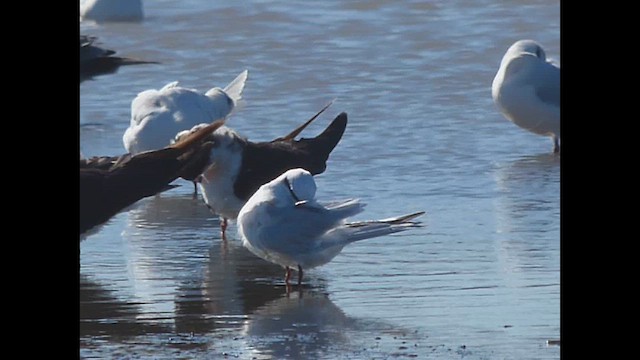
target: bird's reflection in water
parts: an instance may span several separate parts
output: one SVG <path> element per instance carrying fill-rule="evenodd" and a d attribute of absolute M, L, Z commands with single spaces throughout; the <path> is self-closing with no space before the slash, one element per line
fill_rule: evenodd
<path fill-rule="evenodd" d="M 101 336 L 123 338 L 135 337 L 135 336 L 153 333 L 163 333 L 168 331 L 167 326 L 153 322 L 147 322 L 139 321 L 138 318 L 140 311 L 138 304 L 119 299 L 112 292 L 85 276 L 81 276 L 79 285 L 80 305 L 80 337 L 81 343 L 85 340 L 89 342 L 92 336 Z"/>
<path fill-rule="evenodd" d="M 218 224 L 218 217 L 212 214 L 206 206 L 201 198 L 194 199 L 191 193 L 184 193 L 191 185 L 183 180 L 179 179 L 173 182 L 181 187 L 177 189 L 151 197 L 141 206 L 137 207 L 134 211 L 130 211 L 130 226 L 155 229 L 158 231 L 168 231 L 181 230 L 179 231 L 197 230 L 201 231 L 205 228 L 211 228 L 212 235 Z"/>
<path fill-rule="evenodd" d="M 355 325 L 354 320 L 347 317 L 342 310 L 331 301 L 326 294 L 316 289 L 294 287 L 293 291 L 267 303 L 255 310 L 249 317 L 243 331 L 248 346 L 258 355 L 267 355 L 277 359 L 296 357 L 303 353 L 306 358 L 315 358 L 322 354 L 345 347 L 348 342 L 347 330 Z"/>
<path fill-rule="evenodd" d="M 259 307 L 270 301 L 286 294 L 286 287 L 274 281 L 281 280 L 284 270 L 280 267 L 267 262 L 253 255 L 241 245 L 239 240 L 235 238 L 229 238 L 227 242 L 215 241 L 209 250 L 209 260 L 203 272 L 203 278 L 196 281 L 185 282 L 179 286 L 175 299 L 176 316 L 175 320 L 177 332 L 209 333 L 218 329 L 233 328 L 238 329 L 242 327 L 249 314 Z"/>
<path fill-rule="evenodd" d="M 520 157 L 513 161 L 498 165 L 494 174 L 497 190 L 494 202 L 496 218 L 496 229 L 499 253 L 498 258 L 502 268 L 519 271 L 526 269 L 555 270 L 559 268 L 560 218 L 560 156 L 552 153 L 543 153 L 536 155 Z M 529 274 L 527 281 L 532 280 Z"/>
<path fill-rule="evenodd" d="M 226 241 L 221 240 L 217 225 L 218 219 L 199 201 L 192 199 L 191 194 L 182 194 L 171 196 L 164 195 L 151 199 L 142 206 L 129 214 L 129 228 L 125 233 L 129 272 L 136 298 L 144 302 L 143 312 L 156 315 L 169 316 L 168 311 L 173 312 L 176 333 L 208 334 L 220 330 L 240 329 L 246 319 L 246 315 L 258 307 L 286 293 L 286 288 L 278 282 L 283 278 L 284 270 L 255 256 L 243 247 L 233 232 Z M 166 302 L 170 293 L 171 305 Z"/>
<path fill-rule="evenodd" d="M 495 202 L 498 223 L 497 233 L 505 233 L 537 232 L 553 227 L 553 224 L 559 224 L 560 180 L 560 159 L 558 155 L 544 153 L 538 155 L 521 157 L 512 162 L 498 165 L 494 175 L 498 191 Z"/>
<path fill-rule="evenodd" d="M 284 286 L 284 268 L 258 258 L 245 249 L 235 233 L 231 233 L 226 243 L 220 239 L 218 230 L 210 226 L 212 218 L 205 206 L 194 202 L 189 193 L 182 196 L 162 196 L 151 199 L 140 208 L 130 211 L 128 229 L 122 234 L 127 266 L 121 270 L 123 282 L 112 285 L 126 300 L 119 300 L 111 293 L 87 281 L 81 284 L 83 306 L 81 324 L 85 347 L 90 346 L 93 341 L 100 341 L 101 334 L 113 334 L 114 341 L 125 347 L 130 346 L 132 341 L 139 345 L 141 350 L 150 344 L 166 344 L 166 351 L 177 351 L 185 354 L 218 353 L 224 350 L 235 351 L 237 355 L 268 356 L 275 358 L 305 354 L 312 358 L 320 354 L 339 354 L 341 350 L 361 349 L 362 339 L 369 341 L 382 333 L 400 334 L 407 331 L 374 321 L 349 318 L 327 295 L 327 284 L 321 270 L 309 272 L 302 286 Z M 180 209 L 176 215 L 168 209 Z M 99 270 L 94 276 L 101 279 Z"/>
<path fill-rule="evenodd" d="M 497 164 L 495 176 L 496 182 L 500 191 L 505 194 L 518 194 L 535 195 L 541 193 L 546 193 L 542 190 L 547 190 L 551 186 L 557 186 L 560 180 L 559 176 L 560 170 L 560 156 L 552 153 L 543 153 L 541 154 L 520 157 L 510 162 Z"/>

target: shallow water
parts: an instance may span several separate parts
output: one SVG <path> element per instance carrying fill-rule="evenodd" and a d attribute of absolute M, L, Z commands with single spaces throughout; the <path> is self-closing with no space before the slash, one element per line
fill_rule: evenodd
<path fill-rule="evenodd" d="M 546 340 L 560 339 L 560 159 L 551 154 L 552 140 L 528 133 L 504 119 L 491 101 L 490 85 L 505 50 L 517 39 L 531 38 L 541 42 L 549 56 L 559 60 L 559 2 L 549 1 L 402 1 L 340 1 L 304 2 L 304 6 L 285 1 L 212 2 L 199 0 L 176 1 L 146 1 L 144 23 L 80 24 L 82 33 L 97 36 L 103 46 L 116 50 L 119 55 L 161 61 L 159 65 L 132 66 L 80 85 L 81 150 L 85 156 L 123 154 L 122 136 L 129 123 L 131 101 L 138 92 L 178 80 L 182 85 L 204 91 L 213 86 L 224 86 L 244 69 L 250 69 L 242 106 L 227 123 L 252 140 L 269 140 L 289 132 L 335 97 L 337 101 L 302 136 L 316 136 L 340 111 L 347 111 L 350 120 L 343 138 L 331 156 L 325 173 L 316 177 L 319 200 L 358 197 L 369 205 L 356 219 L 377 218 L 424 210 L 424 228 L 352 244 L 329 264 L 306 272 L 304 286 L 287 294 L 281 268 L 258 259 L 242 248 L 232 224 L 228 243 L 220 240 L 218 219 L 199 200 L 193 200 L 191 183 L 178 181 L 181 187 L 142 201 L 130 211 L 122 213 L 80 244 L 80 354 L 82 358 L 297 358 L 346 358 L 559 359 L 560 346 L 546 346 Z"/>

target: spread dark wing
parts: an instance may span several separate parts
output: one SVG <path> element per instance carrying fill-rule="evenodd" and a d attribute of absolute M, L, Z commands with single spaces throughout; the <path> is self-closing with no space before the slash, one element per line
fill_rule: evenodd
<path fill-rule="evenodd" d="M 262 185 L 272 180 L 286 171 L 295 168 L 303 168 L 315 176 L 325 171 L 328 157 L 340 140 L 345 130 L 347 122 L 347 114 L 341 112 L 321 134 L 314 138 L 302 139 L 298 140 L 254 143 L 248 141 L 244 149 L 241 169 L 235 182 L 234 191 L 237 197 L 246 201 Z"/>

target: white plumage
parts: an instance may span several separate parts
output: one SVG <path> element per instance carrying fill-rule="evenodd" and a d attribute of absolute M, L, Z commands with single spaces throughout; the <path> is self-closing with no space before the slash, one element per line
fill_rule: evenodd
<path fill-rule="evenodd" d="M 236 106 L 242 95 L 248 73 L 246 69 L 223 89 L 215 87 L 203 94 L 193 89 L 180 87 L 177 82 L 169 83 L 159 90 L 152 89 L 141 92 L 131 103 L 131 122 L 123 136 L 124 147 L 129 152 L 133 154 L 145 151 L 159 149 L 169 145 L 178 132 L 190 129 L 198 124 L 211 122 L 216 119 L 227 117 Z"/>
<path fill-rule="evenodd" d="M 513 44 L 503 56 L 499 69 L 492 83 L 492 97 L 497 106 L 506 118 L 522 128 L 539 135 L 552 137 L 554 144 L 554 152 L 560 152 L 560 68 L 547 60 L 545 52 L 539 44 L 532 40 L 520 40 Z"/>
<path fill-rule="evenodd" d="M 315 200 L 316 186 L 313 176 L 307 171 L 302 169 L 294 169 L 288 171 L 260 188 L 241 209 L 237 221 L 238 231 L 246 248 L 256 255 L 268 261 L 281 265 L 287 269 L 287 284 L 290 274 L 289 268 L 297 268 L 299 272 L 298 284 L 300 283 L 303 269 L 309 269 L 326 264 L 341 252 L 344 246 L 355 241 L 391 234 L 419 225 L 411 220 L 425 213 L 421 212 L 386 219 L 355 222 L 347 222 L 346 219 L 360 213 L 365 205 L 356 199 L 332 202 L 324 206 Z"/>

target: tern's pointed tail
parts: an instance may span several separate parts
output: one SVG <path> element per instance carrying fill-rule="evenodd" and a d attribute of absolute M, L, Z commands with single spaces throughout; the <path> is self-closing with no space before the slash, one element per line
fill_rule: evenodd
<path fill-rule="evenodd" d="M 245 70 L 241 73 L 223 89 L 226 94 L 236 103 L 242 98 L 242 94 L 248 75 L 248 70 Z"/>
<path fill-rule="evenodd" d="M 422 224 L 418 221 L 414 221 L 412 220 L 426 213 L 423 211 L 391 218 L 350 223 L 346 224 L 344 229 L 348 232 L 348 237 L 345 241 L 345 245 L 349 243 L 370 238 L 386 235 L 406 230 L 412 227 L 418 227 Z"/>

